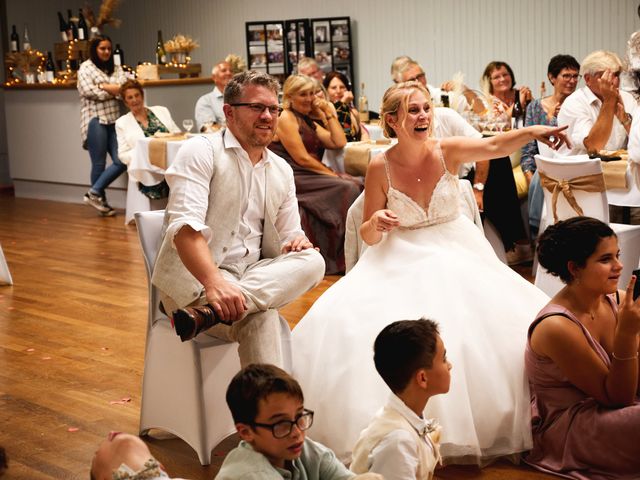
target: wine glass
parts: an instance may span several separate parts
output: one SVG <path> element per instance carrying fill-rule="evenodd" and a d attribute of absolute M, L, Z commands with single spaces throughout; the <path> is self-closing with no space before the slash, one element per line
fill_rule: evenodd
<path fill-rule="evenodd" d="M 192 119 L 186 119 L 182 121 L 182 125 L 186 132 L 190 132 L 194 125 L 194 123 Z"/>

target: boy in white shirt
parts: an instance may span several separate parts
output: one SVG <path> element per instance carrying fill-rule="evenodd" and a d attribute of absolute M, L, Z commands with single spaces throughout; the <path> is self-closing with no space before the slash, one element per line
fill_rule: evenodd
<path fill-rule="evenodd" d="M 351 470 L 356 473 L 372 472 L 382 474 L 386 480 L 432 479 L 436 465 L 440 462 L 439 443 L 441 428 L 434 420 L 424 420 L 423 413 L 430 396 L 449 391 L 451 366 L 446 357 L 446 351 L 435 322 L 425 319 L 393 322 L 381 331 L 374 343 L 374 360 L 377 371 L 393 393 L 385 407 L 377 413 L 369 426 L 362 432 L 353 452 Z"/>

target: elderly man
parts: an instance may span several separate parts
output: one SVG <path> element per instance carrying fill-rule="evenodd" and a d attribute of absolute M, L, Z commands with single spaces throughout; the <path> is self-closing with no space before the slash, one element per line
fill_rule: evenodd
<path fill-rule="evenodd" d="M 212 137 L 195 137 L 186 142 L 165 175 L 171 190 L 165 220 L 166 230 L 151 281 L 159 288 L 164 310 L 172 315 L 176 332 L 184 342 L 206 329 L 208 334 L 239 343 L 240 364 L 261 363 L 283 364 L 278 309 L 317 284 L 324 276 L 324 261 L 301 230 L 292 169 L 285 161 L 267 149 L 275 133 L 280 109 L 278 98 L 279 83 L 266 73 L 247 71 L 234 76 L 224 90 L 226 128 Z"/>
<path fill-rule="evenodd" d="M 465 85 L 463 85 L 463 93 L 458 93 L 453 90 L 454 86 L 452 81 L 444 82 L 440 88 L 428 84 L 426 75 L 424 70 L 419 63 L 406 56 L 396 57 L 391 67 L 392 80 L 397 83 L 411 81 L 418 81 L 424 85 L 430 92 L 434 105 L 443 104 L 443 94 L 448 94 L 449 98 L 449 106 L 458 112 L 463 113 L 469 109 L 469 101 L 474 102 L 475 107 L 476 94 Z"/>
<path fill-rule="evenodd" d="M 325 75 L 318 65 L 314 59 L 307 57 L 302 57 L 297 65 L 297 71 L 299 74 L 308 76 L 317 80 L 322 83 Z"/>
<path fill-rule="evenodd" d="M 632 95 L 619 89 L 620 76 L 622 69 L 622 62 L 615 53 L 607 51 L 594 51 L 582 61 L 581 70 L 586 86 L 577 90 L 564 101 L 558 115 L 558 125 L 570 125 L 567 132 L 573 146 L 571 154 L 581 154 L 603 150 L 615 150 L 626 147 L 632 116 L 637 105 Z"/>
<path fill-rule="evenodd" d="M 225 125 L 225 117 L 223 111 L 223 92 L 226 85 L 232 77 L 232 70 L 230 64 L 224 61 L 215 65 L 212 70 L 212 78 L 215 85 L 213 91 L 204 95 L 198 99 L 195 108 L 195 115 L 198 131 L 214 131 Z"/>

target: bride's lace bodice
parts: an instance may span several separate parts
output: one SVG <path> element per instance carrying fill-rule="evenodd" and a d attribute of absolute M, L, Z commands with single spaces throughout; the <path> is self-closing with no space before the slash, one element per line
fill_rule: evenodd
<path fill-rule="evenodd" d="M 390 175 L 386 154 L 384 155 L 385 169 L 388 181 L 387 208 L 391 210 L 397 214 L 400 222 L 400 228 L 415 229 L 431 225 L 448 222 L 458 217 L 459 213 L 459 179 L 447 170 L 439 142 L 436 146 L 444 170 L 434 189 L 428 206 L 426 210 L 408 195 L 393 187 Z"/>

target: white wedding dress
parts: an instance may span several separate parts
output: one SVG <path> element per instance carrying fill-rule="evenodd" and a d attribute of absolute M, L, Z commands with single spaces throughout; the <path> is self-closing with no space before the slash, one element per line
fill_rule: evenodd
<path fill-rule="evenodd" d="M 490 458 L 531 449 L 529 390 L 523 365 L 527 328 L 548 300 L 547 296 L 500 261 L 480 231 L 469 219 L 458 212 L 458 179 L 444 168 L 426 211 L 408 196 L 393 188 L 389 178 L 387 206 L 399 216 L 401 226 L 388 234 L 377 244 L 367 249 L 354 268 L 321 296 L 293 330 L 294 375 L 300 382 L 305 395 L 305 406 L 315 411 L 315 422 L 308 435 L 334 450 L 341 460 L 350 462 L 350 453 L 362 429 L 366 427 L 375 412 L 385 404 L 389 390 L 377 373 L 373 361 L 373 343 L 380 330 L 393 321 L 426 317 L 438 322 L 449 360 L 453 365 L 450 392 L 429 399 L 425 415 L 436 419 L 443 427 L 441 450 L 446 463 L 483 463 Z"/>

